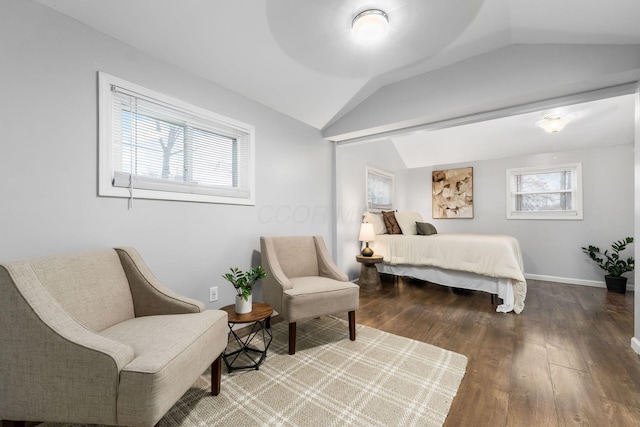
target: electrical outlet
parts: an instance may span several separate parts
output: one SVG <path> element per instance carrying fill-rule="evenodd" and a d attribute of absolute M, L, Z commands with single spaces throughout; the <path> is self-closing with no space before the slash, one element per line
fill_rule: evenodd
<path fill-rule="evenodd" d="M 212 302 L 217 301 L 218 299 L 218 287 L 210 287 L 209 291 L 209 301 Z"/>

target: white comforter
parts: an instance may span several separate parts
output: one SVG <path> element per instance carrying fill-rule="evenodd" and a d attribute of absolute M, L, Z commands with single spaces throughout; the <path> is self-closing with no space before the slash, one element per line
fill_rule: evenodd
<path fill-rule="evenodd" d="M 451 270 L 463 271 L 485 276 L 510 279 L 514 289 L 514 312 L 519 313 L 523 310 L 527 287 L 524 275 L 522 257 L 518 241 L 511 236 L 497 235 L 462 234 L 436 234 L 428 236 L 416 235 L 376 235 L 376 240 L 369 245 L 377 255 L 383 255 L 385 263 L 419 266 L 428 266 Z"/>

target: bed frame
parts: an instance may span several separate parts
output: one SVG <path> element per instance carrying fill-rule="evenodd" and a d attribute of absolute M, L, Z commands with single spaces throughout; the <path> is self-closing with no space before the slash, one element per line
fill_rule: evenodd
<path fill-rule="evenodd" d="M 510 279 L 488 277 L 466 272 L 442 269 L 433 267 L 405 265 L 399 264 L 393 265 L 386 263 L 376 264 L 377 270 L 381 273 L 414 278 L 441 285 L 449 286 L 455 289 L 480 290 L 491 294 L 493 304 L 493 296 L 496 295 L 503 300 L 503 303 L 497 306 L 496 311 L 505 313 L 513 310 L 514 304 L 514 297 L 513 288 Z"/>

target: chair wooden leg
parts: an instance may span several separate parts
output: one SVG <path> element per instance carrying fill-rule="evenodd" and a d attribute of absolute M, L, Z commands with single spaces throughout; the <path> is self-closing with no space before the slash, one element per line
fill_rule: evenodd
<path fill-rule="evenodd" d="M 351 311 L 348 313 L 349 323 L 349 330 L 350 340 L 355 341 L 356 339 L 356 324 L 355 311 Z"/>
<path fill-rule="evenodd" d="M 24 421 L 3 420 L 2 421 L 2 427 L 25 427 L 26 423 L 25 421 Z"/>
<path fill-rule="evenodd" d="M 289 324 L 289 355 L 293 355 L 295 354 L 296 346 L 296 324 L 297 323 L 293 322 Z"/>
<path fill-rule="evenodd" d="M 211 395 L 215 396 L 219 395 L 221 387 L 222 358 L 222 355 L 219 355 L 217 359 L 212 363 L 211 368 Z"/>

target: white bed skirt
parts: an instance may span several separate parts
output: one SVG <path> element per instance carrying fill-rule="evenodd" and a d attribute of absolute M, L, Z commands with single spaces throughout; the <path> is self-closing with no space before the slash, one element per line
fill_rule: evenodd
<path fill-rule="evenodd" d="M 392 265 L 385 263 L 375 264 L 379 272 L 399 276 L 406 276 L 446 286 L 471 290 L 478 290 L 498 295 L 504 302 L 497 307 L 496 311 L 506 313 L 512 311 L 514 307 L 514 297 L 513 286 L 510 279 L 489 277 L 461 271 L 448 270 L 432 267 L 422 266 L 420 267 L 400 264 Z"/>

